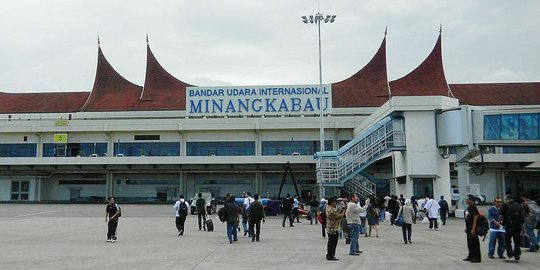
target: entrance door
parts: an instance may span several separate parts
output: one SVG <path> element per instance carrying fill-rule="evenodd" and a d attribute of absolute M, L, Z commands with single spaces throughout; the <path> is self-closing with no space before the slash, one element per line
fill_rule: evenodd
<path fill-rule="evenodd" d="M 79 188 L 71 188 L 70 191 L 70 200 L 73 201 L 77 201 L 80 197 L 81 189 Z"/>
<path fill-rule="evenodd" d="M 427 195 L 431 198 L 433 198 L 433 178 L 413 178 L 413 182 L 414 196 L 417 198 L 422 197 Z"/>

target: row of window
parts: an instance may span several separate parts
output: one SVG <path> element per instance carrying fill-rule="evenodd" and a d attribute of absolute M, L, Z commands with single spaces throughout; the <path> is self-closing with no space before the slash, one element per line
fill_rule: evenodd
<path fill-rule="evenodd" d="M 255 141 L 232 141 L 230 142 L 187 142 L 187 156 L 255 156 Z M 133 156 L 180 156 L 180 142 L 122 142 L 120 143 L 114 143 L 114 155 Z M 107 156 L 107 143 L 101 142 L 97 143 L 70 143 L 66 144 L 46 143 L 43 144 L 43 156 L 48 157 Z M 319 150 L 319 141 L 262 141 L 262 155 L 312 155 Z M 37 144 L 33 143 L 19 144 L 0 144 L 0 157 L 36 157 L 37 149 Z M 328 140 L 325 143 L 325 150 L 330 151 L 333 149 L 332 141 Z"/>
<path fill-rule="evenodd" d="M 484 140 L 536 140 L 540 139 L 540 122 L 539 124 L 540 114 L 536 113 L 531 113 L 529 114 L 508 114 L 486 115 L 484 117 Z"/>

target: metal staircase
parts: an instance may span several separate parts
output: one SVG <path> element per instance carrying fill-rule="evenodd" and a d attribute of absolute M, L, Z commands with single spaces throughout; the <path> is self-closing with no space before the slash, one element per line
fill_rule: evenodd
<path fill-rule="evenodd" d="M 400 117 L 386 117 L 372 126 L 372 127 L 361 133 L 350 142 L 336 151 L 317 152 L 315 156 L 317 160 L 317 180 L 324 186 L 331 186 L 343 188 L 350 193 L 358 193 L 359 195 L 368 196 L 375 195 L 376 190 L 375 183 L 369 179 L 369 175 L 361 172 L 371 164 L 379 159 L 383 155 L 391 151 L 400 151 L 405 149 L 404 119 Z"/>

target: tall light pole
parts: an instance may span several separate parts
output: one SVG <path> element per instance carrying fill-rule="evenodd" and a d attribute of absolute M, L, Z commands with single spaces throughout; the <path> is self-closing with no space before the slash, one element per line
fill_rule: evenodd
<path fill-rule="evenodd" d="M 319 67 L 319 93 L 320 98 L 319 102 L 320 116 L 320 152 L 324 152 L 324 132 L 323 103 L 324 99 L 322 83 L 322 68 L 321 45 L 321 22 L 328 23 L 332 23 L 335 21 L 336 15 L 324 15 L 319 12 L 316 15 L 302 16 L 303 22 L 306 24 L 316 24 L 318 29 L 318 45 Z M 319 187 L 319 195 L 322 200 L 324 194 L 322 184 L 322 179 L 319 179 L 318 183 Z"/>

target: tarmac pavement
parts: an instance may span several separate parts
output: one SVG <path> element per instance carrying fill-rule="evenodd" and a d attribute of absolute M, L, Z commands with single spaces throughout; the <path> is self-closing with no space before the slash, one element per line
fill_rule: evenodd
<path fill-rule="evenodd" d="M 364 253 L 359 256 L 350 256 L 344 239 L 339 240 L 336 255 L 339 261 L 325 261 L 327 239 L 322 238 L 320 225 L 311 225 L 304 219 L 293 227 L 281 227 L 281 217 L 269 217 L 262 226 L 261 241 L 255 242 L 239 233 L 239 241 L 230 245 L 226 236 L 226 226 L 219 221 L 216 215 L 212 216 L 215 232 L 198 231 L 197 216 L 190 215 L 187 220 L 185 235 L 177 236 L 172 205 L 122 205 L 122 214 L 118 228 L 118 242 L 106 243 L 105 205 L 0 204 L 0 269 L 216 269 L 362 269 L 525 269 L 540 269 L 540 252 L 530 253 L 524 249 L 520 263 L 509 263 L 499 259 L 488 259 L 487 254 L 487 240 L 482 243 L 482 264 L 473 264 L 461 261 L 467 255 L 466 238 L 464 232 L 464 220 L 451 218 L 439 231 L 431 231 L 423 224 L 413 225 L 412 245 L 405 245 L 402 240 L 401 228 L 384 223 L 380 225 L 380 237 L 360 237 L 360 248 Z"/>

